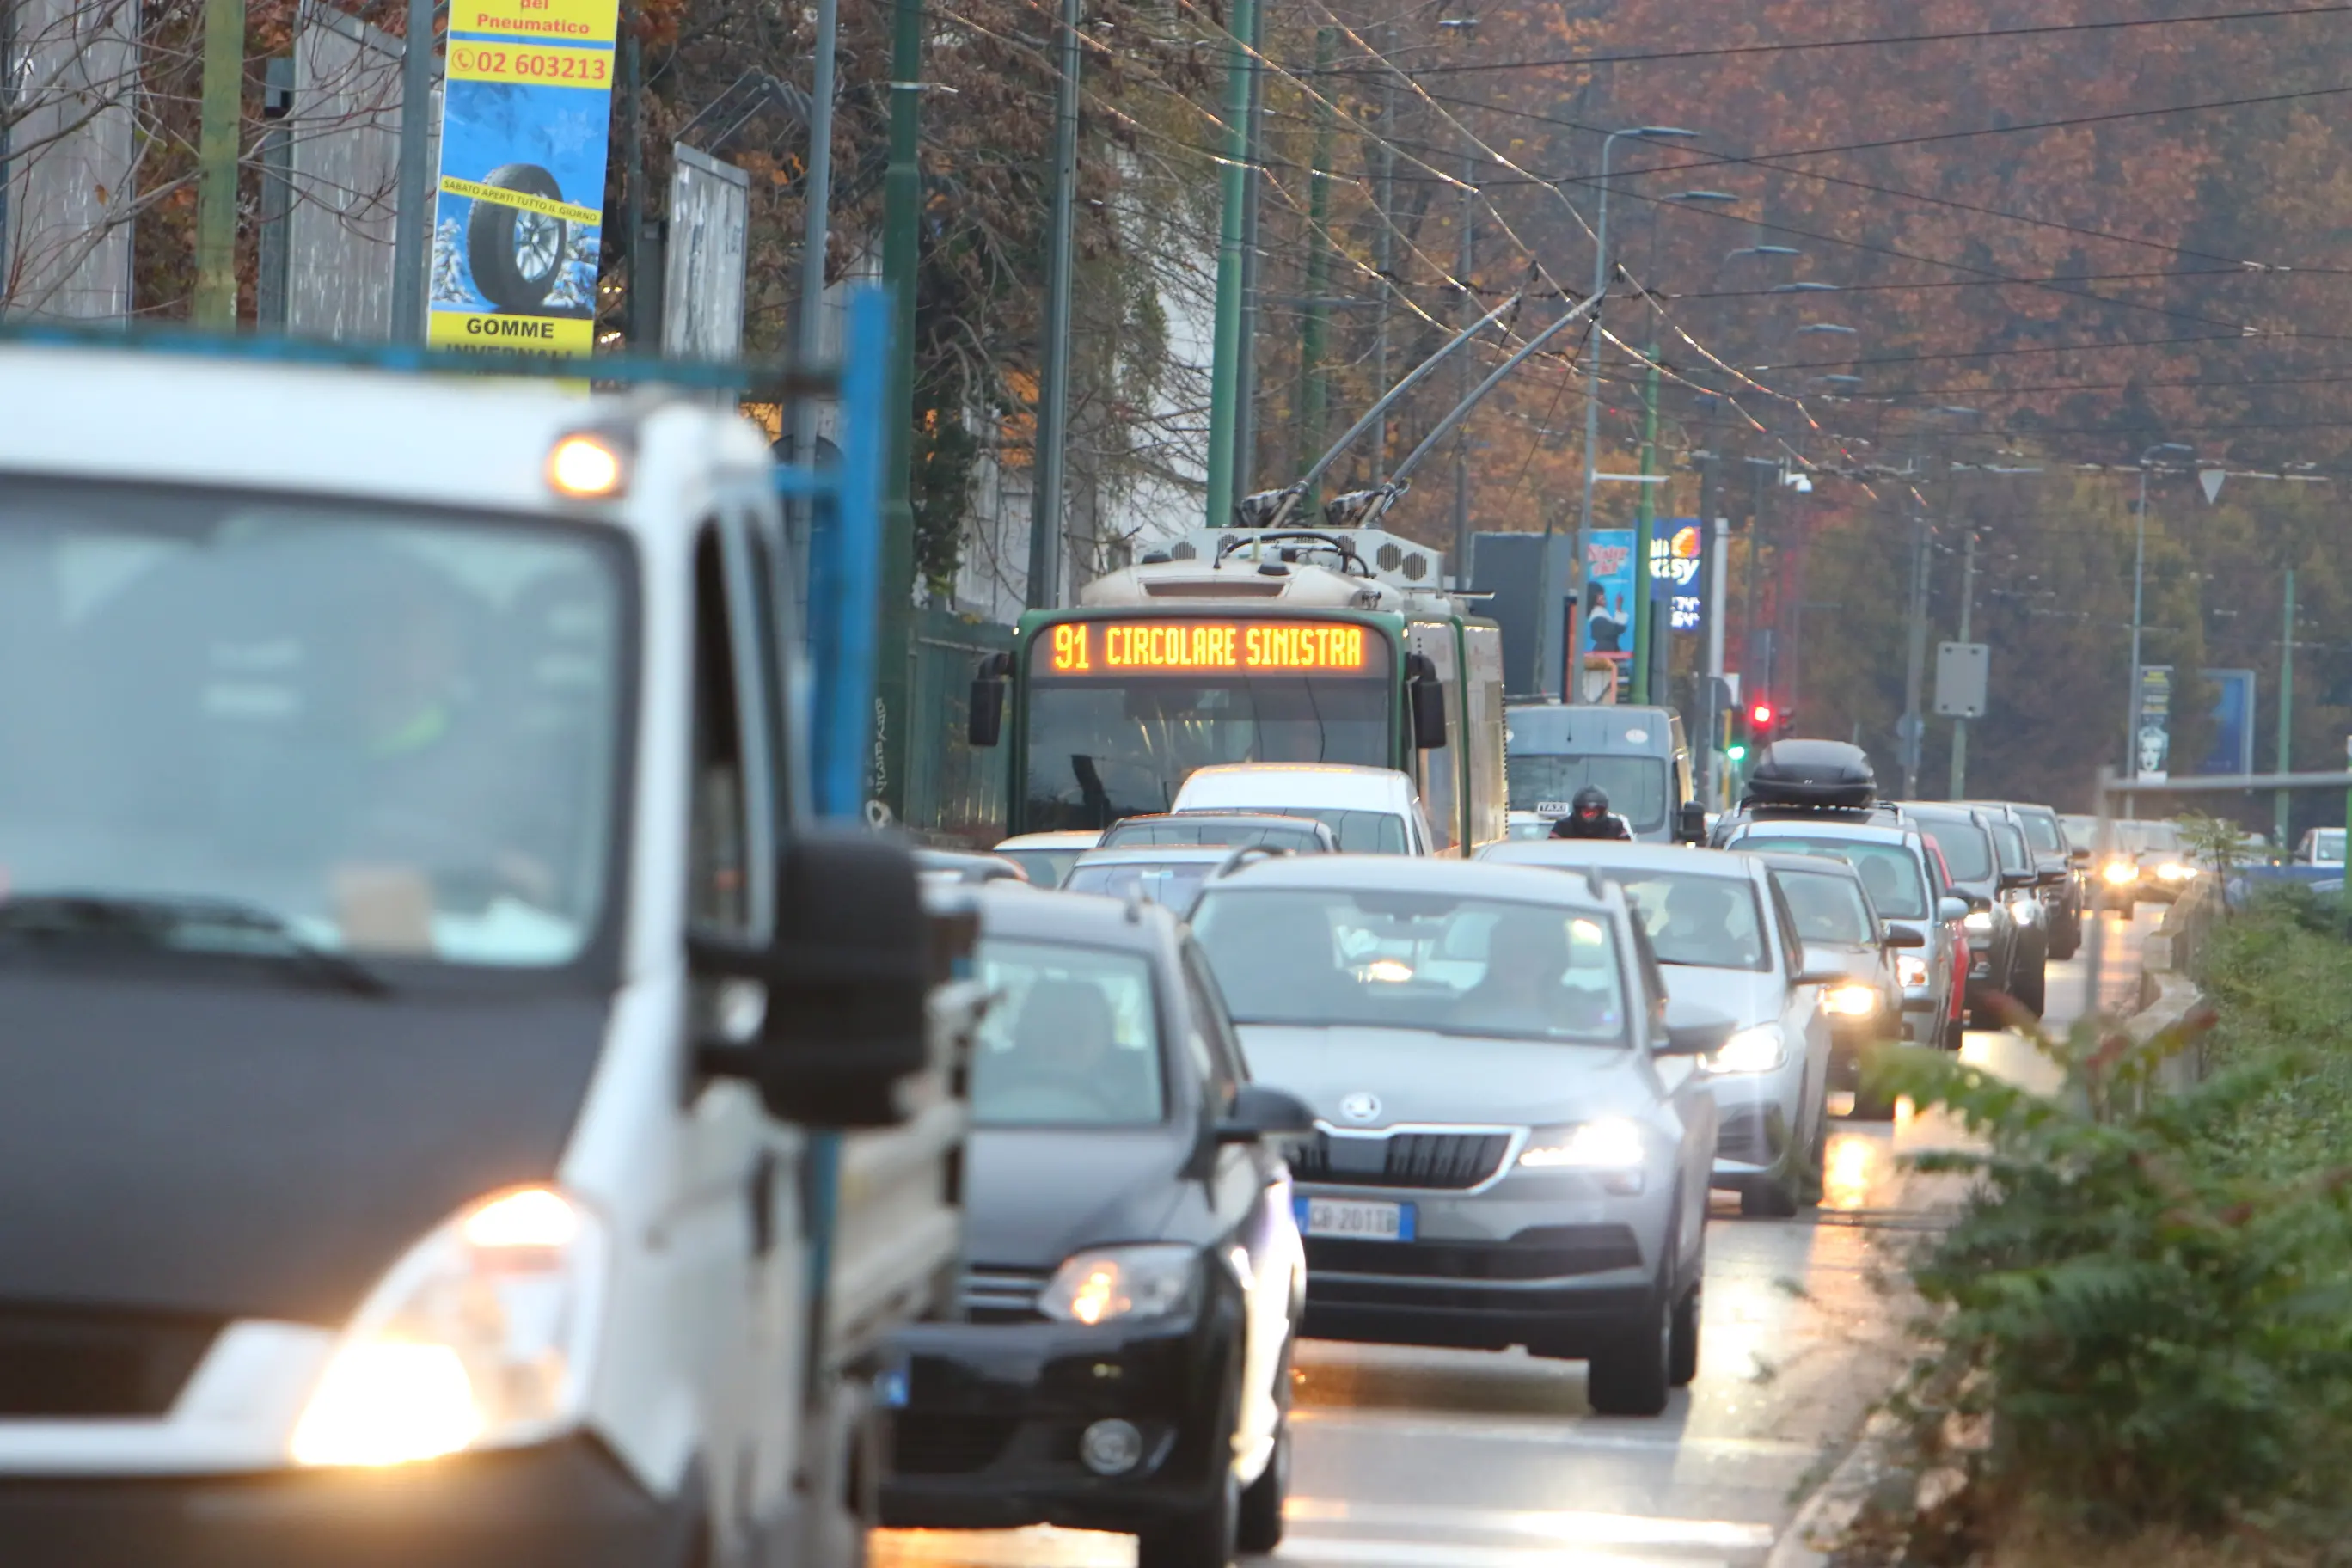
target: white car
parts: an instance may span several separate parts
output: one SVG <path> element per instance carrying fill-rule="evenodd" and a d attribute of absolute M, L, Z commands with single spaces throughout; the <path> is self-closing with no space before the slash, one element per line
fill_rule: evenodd
<path fill-rule="evenodd" d="M 1034 886 L 1050 889 L 1059 887 L 1081 855 L 1096 847 L 1102 836 L 1097 830 L 1058 830 L 1018 835 L 997 843 L 992 852 L 1019 864 Z"/>
<path fill-rule="evenodd" d="M 1175 814 L 1200 811 L 1267 811 L 1317 818 L 1331 829 L 1341 851 L 1419 856 L 1433 854 L 1433 836 L 1412 779 L 1402 771 L 1376 767 L 1318 763 L 1241 763 L 1201 767 L 1187 777 L 1171 807 Z"/>
<path fill-rule="evenodd" d="M 1743 1215 L 1789 1218 L 1818 1197 L 1827 1129 L 1827 1084 L 1832 1064 L 1832 1032 L 1822 993 L 1845 977 L 1835 959 L 1810 965 L 1791 911 L 1760 857 L 1697 848 L 1587 840 L 1509 841 L 1481 851 L 1483 860 L 1594 872 L 1622 889 L 1642 917 L 1673 1000 L 1730 1016 L 1738 1028 L 1706 1064 L 1721 1118 L 1712 1185 L 1739 1194 Z"/>

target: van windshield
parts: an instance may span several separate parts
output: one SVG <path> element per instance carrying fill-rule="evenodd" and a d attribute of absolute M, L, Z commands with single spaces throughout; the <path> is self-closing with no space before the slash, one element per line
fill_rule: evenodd
<path fill-rule="evenodd" d="M 235 905 L 321 949 L 503 967 L 560 966 L 580 954 L 603 920 L 613 852 L 627 648 L 625 561 L 617 538 L 594 531 L 205 490 L 9 481 L 0 510 L 0 895 Z"/>
<path fill-rule="evenodd" d="M 1328 808 L 1286 804 L 1279 805 L 1253 805 L 1245 809 L 1311 818 L 1328 826 L 1341 852 L 1402 855 L 1410 851 L 1404 817 L 1395 813 L 1373 810 Z"/>
<path fill-rule="evenodd" d="M 1507 756 L 1509 809 L 1537 812 L 1548 817 L 1565 816 L 1578 791 L 1595 784 L 1608 795 L 1612 811 L 1624 816 L 1634 833 L 1658 832 L 1667 825 L 1668 773 L 1664 760 L 1647 756 L 1595 754 L 1587 755 L 1527 754 L 1515 751 Z"/>

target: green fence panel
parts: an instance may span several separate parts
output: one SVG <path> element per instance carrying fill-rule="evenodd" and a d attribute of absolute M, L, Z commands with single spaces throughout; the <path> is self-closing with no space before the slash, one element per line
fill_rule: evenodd
<path fill-rule="evenodd" d="M 917 611 L 912 713 L 918 725 L 910 739 L 905 824 L 917 837 L 943 846 L 984 848 L 1002 838 L 1006 819 L 1004 749 L 971 749 L 966 739 L 970 686 L 979 661 L 988 654 L 1012 650 L 1013 628 L 929 607 Z"/>

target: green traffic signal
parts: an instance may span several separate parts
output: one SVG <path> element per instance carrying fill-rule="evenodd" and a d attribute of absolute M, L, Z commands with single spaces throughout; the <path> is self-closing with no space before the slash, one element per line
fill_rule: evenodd
<path fill-rule="evenodd" d="M 1735 742 L 1727 748 L 1727 756 L 1733 762 L 1743 762 L 1748 752 L 1746 743 Z"/>

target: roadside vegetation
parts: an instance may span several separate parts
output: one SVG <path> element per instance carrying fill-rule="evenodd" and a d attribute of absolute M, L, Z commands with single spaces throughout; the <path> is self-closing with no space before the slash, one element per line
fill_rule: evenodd
<path fill-rule="evenodd" d="M 1982 1152 L 1936 1156 L 1931 1163 L 1974 1173 L 1978 1192 L 1956 1223 L 1913 1259 L 1923 1352 L 1895 1400 L 1907 1464 L 1864 1508 L 1841 1553 L 1842 1563 L 2029 1568 L 2062 1563 L 2315 1565 L 2352 1563 L 2352 958 L 2335 902 L 2294 895 L 2265 899 L 2217 928 L 2200 964 L 2207 1006 L 2146 1041 L 2085 1028 L 2042 1045 L 2065 1072 L 2064 1092 L 2042 1100 L 1941 1053 L 1904 1052 L 1881 1065 L 1886 1087 L 1948 1113 L 1982 1140 Z"/>

